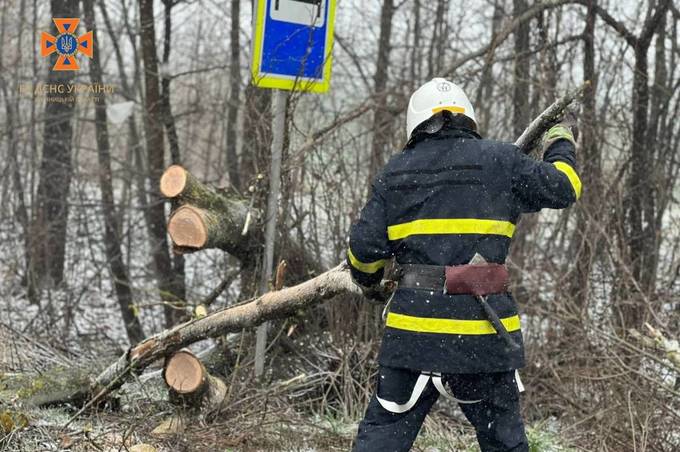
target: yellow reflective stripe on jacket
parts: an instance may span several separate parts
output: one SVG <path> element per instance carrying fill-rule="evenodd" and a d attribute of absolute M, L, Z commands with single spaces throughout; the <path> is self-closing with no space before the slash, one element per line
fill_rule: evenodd
<path fill-rule="evenodd" d="M 576 172 L 570 165 L 562 161 L 558 161 L 553 163 L 556 168 L 567 176 L 574 190 L 577 199 L 579 199 L 581 195 L 582 188 L 582 184 L 580 179 Z"/>
<path fill-rule="evenodd" d="M 500 235 L 512 237 L 515 229 L 515 225 L 508 221 L 484 219 L 421 219 L 405 223 L 388 226 L 388 236 L 389 240 L 398 240 L 412 235 L 433 234 L 485 234 Z"/>
<path fill-rule="evenodd" d="M 384 259 L 373 262 L 367 263 L 362 262 L 357 259 L 352 252 L 350 248 L 347 252 L 351 265 L 358 270 L 365 273 L 374 273 L 386 265 Z"/>
<path fill-rule="evenodd" d="M 467 320 L 417 317 L 390 312 L 387 316 L 386 322 L 386 326 L 397 329 L 425 333 L 453 334 L 466 335 L 488 335 L 497 333 L 492 324 L 487 320 Z M 509 332 L 520 330 L 520 319 L 518 315 L 513 316 L 500 319 L 502 323 Z"/>

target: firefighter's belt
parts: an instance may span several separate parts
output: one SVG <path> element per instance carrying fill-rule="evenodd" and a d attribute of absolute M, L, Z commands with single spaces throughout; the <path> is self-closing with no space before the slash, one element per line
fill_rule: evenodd
<path fill-rule="evenodd" d="M 471 264 L 455 266 L 443 266 L 412 264 L 401 264 L 398 273 L 400 277 L 399 282 L 399 288 L 407 288 L 437 290 L 442 290 L 448 294 L 467 294 L 481 296 L 497 293 L 503 293 L 508 290 L 509 280 L 508 271 L 504 265 L 492 263 L 484 264 Z"/>
<path fill-rule="evenodd" d="M 398 270 L 399 281 L 398 288 L 409 288 L 435 290 L 442 290 L 446 294 L 466 294 L 473 295 L 482 308 L 488 320 L 497 332 L 510 348 L 517 349 L 522 348 L 512 338 L 496 313 L 487 302 L 486 295 L 507 292 L 509 279 L 507 270 L 504 265 L 489 263 L 482 264 L 471 264 L 456 266 L 438 266 L 414 264 L 402 264 Z"/>

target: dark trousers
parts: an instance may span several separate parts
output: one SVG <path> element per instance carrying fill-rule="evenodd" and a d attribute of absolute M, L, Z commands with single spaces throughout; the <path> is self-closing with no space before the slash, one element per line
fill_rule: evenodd
<path fill-rule="evenodd" d="M 473 404 L 459 404 L 466 417 L 475 428 L 478 441 L 482 452 L 528 452 L 528 445 L 520 412 L 519 393 L 513 371 L 496 373 L 474 374 L 443 374 L 442 380 L 456 398 L 463 400 L 483 400 Z M 426 416 L 440 394 L 430 381 L 414 407 L 405 413 L 395 414 L 384 409 L 373 394 L 364 418 L 360 423 L 353 450 L 355 452 L 386 452 L 409 451 L 417 435 Z M 378 377 L 377 392 L 380 398 L 402 404 L 408 400 L 420 372 L 381 366 Z"/>

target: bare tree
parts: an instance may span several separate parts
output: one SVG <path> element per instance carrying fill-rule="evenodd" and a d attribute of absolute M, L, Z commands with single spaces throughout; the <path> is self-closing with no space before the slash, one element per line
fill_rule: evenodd
<path fill-rule="evenodd" d="M 241 83 L 240 66 L 240 42 L 239 38 L 240 28 L 240 0 L 231 0 L 230 51 L 230 65 L 229 74 L 230 88 L 226 120 L 226 165 L 230 183 L 234 187 L 239 191 L 243 189 L 237 153 L 237 140 L 236 136 L 240 87 Z"/>
<path fill-rule="evenodd" d="M 638 36 L 600 7 L 596 7 L 597 14 L 622 37 L 634 51 L 634 62 L 632 96 L 632 136 L 631 161 L 627 187 L 627 228 L 629 228 L 627 242 L 632 276 L 638 283 L 643 296 L 648 296 L 655 290 L 655 276 L 658 263 L 657 219 L 658 213 L 655 194 L 657 186 L 653 171 L 655 161 L 654 152 L 650 152 L 647 141 L 649 121 L 649 88 L 648 53 L 653 37 L 672 4 L 672 0 L 660 0 L 650 4 L 641 32 Z M 621 308 L 621 314 L 618 318 L 624 327 L 640 327 L 645 320 L 645 308 L 643 303 L 626 303 Z M 621 279 L 625 286 L 622 290 L 635 293 L 638 289 L 629 285 L 626 278 Z"/>
<path fill-rule="evenodd" d="M 390 140 L 392 118 L 387 104 L 388 100 L 387 85 L 390 60 L 392 24 L 395 9 L 394 0 L 384 0 L 382 5 L 380 21 L 380 33 L 375 73 L 373 79 L 376 105 L 374 110 L 373 129 L 369 167 L 368 180 L 370 185 L 377 172 L 384 162 L 385 149 Z"/>
<path fill-rule="evenodd" d="M 161 103 L 163 122 L 170 149 L 171 163 L 178 164 L 182 163 L 176 124 L 172 111 L 171 100 L 169 65 L 171 48 L 172 24 L 172 8 L 179 0 L 163 0 L 164 10 L 164 31 L 162 65 L 163 68 L 161 80 Z M 185 271 L 185 265 L 184 256 L 180 253 L 175 253 L 172 258 L 173 262 L 173 266 L 172 285 L 174 289 L 174 294 L 177 299 L 182 300 L 186 300 Z M 172 313 L 173 318 L 171 323 L 176 323 L 180 321 L 183 314 L 181 310 L 173 310 Z"/>
<path fill-rule="evenodd" d="M 595 0 L 592 0 L 588 8 L 585 27 L 583 33 L 583 79 L 591 83 L 586 87 L 583 98 L 583 113 L 579 122 L 579 131 L 581 131 L 580 146 L 581 178 L 586 189 L 577 207 L 577 225 L 574 231 L 573 242 L 577 249 L 573 261 L 575 265 L 575 272 L 572 285 L 574 298 L 581 310 L 580 315 L 584 315 L 590 295 L 590 276 L 599 240 L 600 230 L 597 226 L 602 218 L 600 206 L 600 196 L 602 188 L 602 159 L 601 150 L 597 143 L 596 128 L 597 119 L 596 106 L 597 77 L 595 69 L 595 58 L 594 35 L 596 19 Z"/>
<path fill-rule="evenodd" d="M 162 100 L 160 96 L 158 66 L 156 51 L 153 0 L 140 0 L 139 7 L 141 34 L 142 53 L 144 65 L 145 105 L 145 136 L 148 164 L 149 179 L 152 189 L 148 208 L 150 244 L 155 267 L 160 298 L 171 303 L 179 300 L 178 295 L 180 291 L 176 284 L 172 263 L 169 253 L 165 227 L 164 201 L 156 187 L 165 166 L 164 157 Z M 172 325 L 177 318 L 174 306 L 165 304 L 165 317 L 167 325 Z"/>
<path fill-rule="evenodd" d="M 69 70 L 61 71 L 51 70 L 57 60 L 58 56 L 55 51 L 50 58 L 50 67 L 47 78 L 47 84 L 53 86 L 62 86 L 61 92 L 51 93 L 52 98 L 46 102 L 44 136 L 42 158 L 39 173 L 39 181 L 33 213 L 30 258 L 28 271 L 29 297 L 38 303 L 40 290 L 45 285 L 59 285 L 63 278 L 67 225 L 69 210 L 68 196 L 73 169 L 71 159 L 72 120 L 75 107 L 75 97 L 67 92 L 66 87 L 73 81 L 74 72 Z M 78 17 L 78 0 L 51 0 L 51 17 L 56 18 L 67 18 Z"/>
<path fill-rule="evenodd" d="M 103 95 L 95 97 L 95 130 L 98 154 L 100 187 L 102 199 L 102 211 L 105 229 L 104 246 L 115 289 L 128 338 L 133 344 L 142 340 L 145 336 L 133 305 L 133 299 L 130 280 L 127 269 L 123 260 L 121 241 L 119 234 L 120 228 L 116 213 L 113 189 L 109 135 L 107 125 L 106 100 Z M 92 31 L 94 48 L 98 49 L 98 38 L 94 10 L 94 0 L 83 0 L 85 19 L 88 29 Z M 103 84 L 99 50 L 95 51 L 90 64 L 90 78 L 93 84 L 98 85 Z"/>

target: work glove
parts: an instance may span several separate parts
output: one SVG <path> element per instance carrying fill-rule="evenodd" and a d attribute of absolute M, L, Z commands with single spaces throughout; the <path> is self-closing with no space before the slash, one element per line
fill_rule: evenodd
<path fill-rule="evenodd" d="M 542 138 L 542 148 L 544 152 L 555 142 L 561 139 L 566 139 L 576 146 L 576 140 L 578 136 L 577 121 L 576 115 L 572 112 L 567 112 L 561 120 L 547 131 Z"/>

